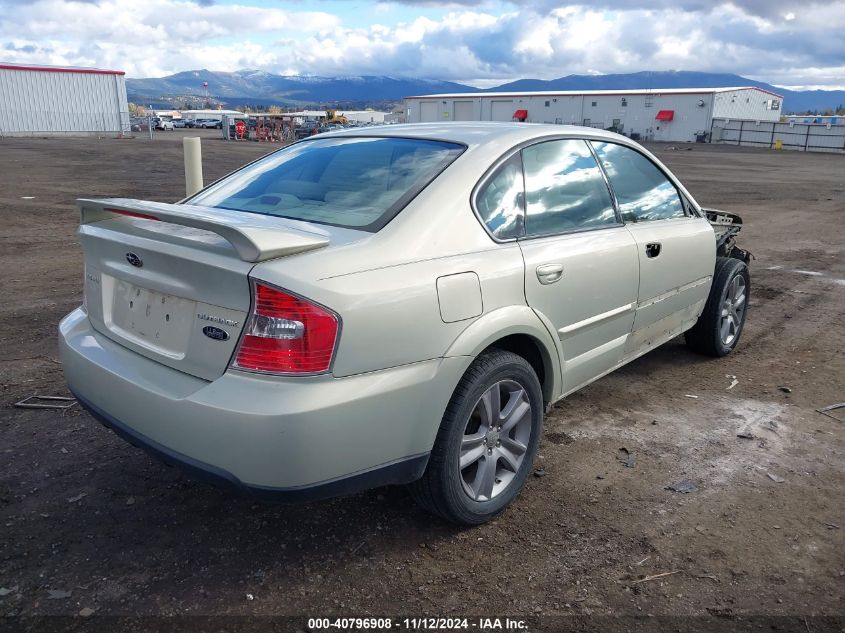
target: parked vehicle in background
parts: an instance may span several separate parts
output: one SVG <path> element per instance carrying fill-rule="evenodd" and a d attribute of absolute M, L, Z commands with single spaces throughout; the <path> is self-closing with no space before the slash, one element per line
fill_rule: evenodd
<path fill-rule="evenodd" d="M 184 119 L 186 129 L 187 128 L 194 128 L 196 123 L 197 122 L 193 119 Z"/>
<path fill-rule="evenodd" d="M 199 128 L 208 129 L 222 129 L 222 121 L 218 119 L 196 119 L 195 123 L 195 127 Z"/>
<path fill-rule="evenodd" d="M 294 130 L 294 135 L 295 139 L 300 140 L 320 133 L 320 127 L 316 124 L 312 124 L 314 125 L 296 126 Z"/>
<path fill-rule="evenodd" d="M 174 124 L 172 119 L 165 117 L 153 117 L 152 121 L 153 123 L 154 129 L 168 131 L 166 130 L 173 131 L 174 129 Z"/>
<path fill-rule="evenodd" d="M 601 130 L 572 126 L 458 122 L 388 126 L 330 133 L 297 142 L 256 161 L 178 204 L 121 199 L 81 200 L 80 239 L 85 257 L 83 305 L 60 322 L 59 348 L 69 387 L 82 406 L 119 434 L 168 462 L 259 498 L 316 499 L 387 484 L 407 483 L 412 496 L 427 510 L 458 524 L 478 525 L 501 513 L 522 489 L 537 453 L 545 411 L 551 404 L 682 333 L 692 350 L 721 357 L 736 348 L 746 319 L 750 285 L 748 253 L 735 245 L 742 219 L 732 214 L 704 209 L 656 157 L 628 138 Z"/>
<path fill-rule="evenodd" d="M 186 125 L 186 121 L 183 119 L 173 119 L 173 124 L 174 128 L 183 128 L 187 127 Z"/>
<path fill-rule="evenodd" d="M 130 130 L 133 132 L 149 132 L 149 119 L 146 117 L 132 117 L 130 120 Z"/>

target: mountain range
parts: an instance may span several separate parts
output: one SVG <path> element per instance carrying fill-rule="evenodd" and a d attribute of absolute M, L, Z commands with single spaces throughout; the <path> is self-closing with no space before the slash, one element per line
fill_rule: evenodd
<path fill-rule="evenodd" d="M 348 108 L 368 106 L 385 106 L 402 100 L 405 96 L 438 93 L 516 91 L 696 88 L 738 86 L 755 86 L 783 95 L 783 112 L 825 111 L 845 105 L 845 90 L 821 90 L 803 91 L 789 90 L 734 74 L 685 71 L 648 71 L 624 74 L 594 75 L 570 75 L 551 80 L 521 79 L 483 90 L 455 82 L 438 80 L 373 76 L 326 77 L 318 76 L 284 76 L 258 70 L 242 70 L 231 72 L 191 70 L 160 78 L 126 79 L 129 101 L 161 107 L 181 106 L 186 103 L 195 106 L 205 101 L 203 82 L 208 82 L 209 101 L 226 107 L 279 105 L 284 106 L 330 105 Z"/>
<path fill-rule="evenodd" d="M 155 105 L 162 103 L 179 104 L 183 101 L 197 101 L 198 95 L 204 102 L 204 89 L 202 82 L 208 82 L 209 101 L 230 107 L 241 105 L 268 105 L 301 106 L 322 104 L 348 107 L 356 105 L 382 105 L 389 102 L 397 102 L 409 95 L 444 92 L 467 92 L 475 89 L 465 85 L 446 81 L 375 76 L 326 77 L 318 76 L 283 76 L 257 70 L 243 70 L 232 72 L 195 70 L 182 72 L 162 78 L 126 79 L 129 101 Z"/>

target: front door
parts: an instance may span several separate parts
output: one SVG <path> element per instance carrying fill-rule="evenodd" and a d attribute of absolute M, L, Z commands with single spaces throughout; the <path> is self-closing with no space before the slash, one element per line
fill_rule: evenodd
<path fill-rule="evenodd" d="M 627 230 L 635 240 L 639 263 L 639 290 L 633 332 L 625 351 L 625 357 L 638 355 L 670 339 L 689 327 L 695 322 L 708 296 L 715 264 L 716 245 L 712 228 L 708 221 L 691 212 L 673 183 L 651 159 L 632 148 L 619 144 L 593 141 L 593 146 L 606 172 Z"/>
<path fill-rule="evenodd" d="M 671 123 L 666 121 L 659 121 L 655 121 L 654 141 L 668 142 L 672 140 L 672 136 Z"/>
<path fill-rule="evenodd" d="M 627 340 L 631 333 L 637 300 L 639 269 L 636 240 L 617 217 L 607 185 L 586 141 L 573 139 L 545 141 L 522 149 L 525 183 L 525 235 L 519 242 L 525 261 L 525 292 L 528 303 L 541 317 L 561 342 L 562 355 L 563 395 L 611 370 L 621 361 Z"/>

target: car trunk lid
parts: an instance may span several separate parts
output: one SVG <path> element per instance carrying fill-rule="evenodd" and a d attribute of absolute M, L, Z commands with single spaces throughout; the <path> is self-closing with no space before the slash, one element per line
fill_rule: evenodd
<path fill-rule="evenodd" d="M 85 300 L 91 325 L 106 337 L 153 360 L 204 379 L 212 380 L 225 372 L 251 308 L 249 274 L 255 263 L 327 247 L 331 232 L 303 222 L 214 208 L 123 199 L 82 200 L 78 201 L 81 212 L 80 238 L 85 256 Z"/>

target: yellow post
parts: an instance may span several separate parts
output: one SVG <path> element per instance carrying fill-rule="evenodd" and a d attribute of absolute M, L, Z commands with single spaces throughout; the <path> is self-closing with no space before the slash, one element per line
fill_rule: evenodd
<path fill-rule="evenodd" d="M 774 149 L 777 150 L 782 150 L 783 148 L 783 140 L 781 139 L 777 139 L 774 144 Z"/>

